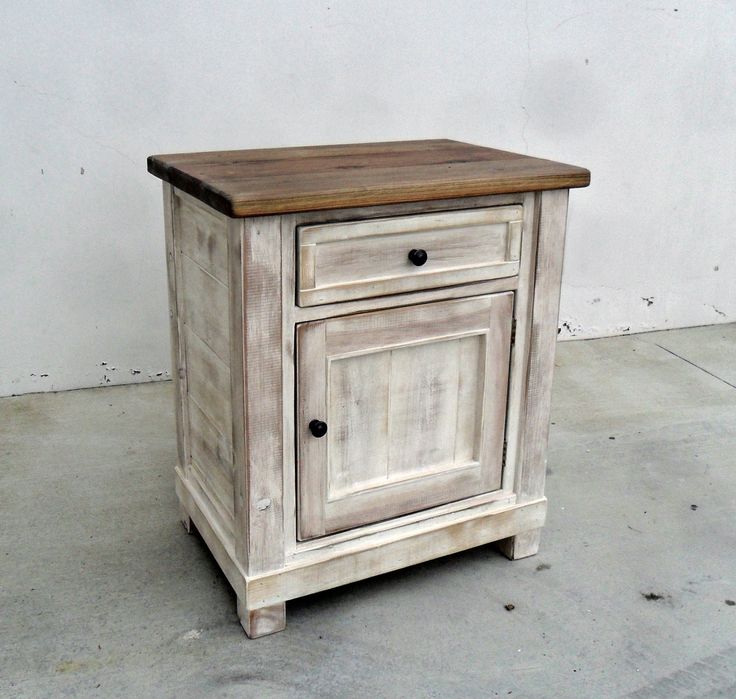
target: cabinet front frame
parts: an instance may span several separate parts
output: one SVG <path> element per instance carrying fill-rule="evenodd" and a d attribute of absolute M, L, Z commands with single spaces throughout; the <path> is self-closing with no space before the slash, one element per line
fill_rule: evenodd
<path fill-rule="evenodd" d="M 381 536 L 382 532 L 419 523 L 434 518 L 440 519 L 466 509 L 481 506 L 508 506 L 516 503 L 516 484 L 522 456 L 521 449 L 531 329 L 531 309 L 533 297 L 541 193 L 512 194 L 444 200 L 398 205 L 288 214 L 280 217 L 282 259 L 282 307 L 283 465 L 284 550 L 286 560 L 295 563 L 311 552 L 361 537 Z M 501 291 L 515 291 L 514 318 L 515 330 L 511 353 L 507 406 L 506 453 L 500 490 L 310 540 L 300 542 L 297 537 L 296 408 L 296 372 L 295 359 L 296 325 L 307 321 L 442 300 L 472 297 Z M 317 222 L 348 221 L 435 211 L 482 208 L 520 203 L 523 207 L 523 229 L 519 276 L 457 286 L 300 308 L 297 304 L 297 252 L 294 234 L 297 226 Z"/>

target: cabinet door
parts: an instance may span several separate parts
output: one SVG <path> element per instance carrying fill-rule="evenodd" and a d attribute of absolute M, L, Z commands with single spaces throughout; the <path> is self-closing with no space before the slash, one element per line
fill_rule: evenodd
<path fill-rule="evenodd" d="M 298 505 L 299 539 L 309 539 L 499 489 L 501 480 L 513 306 L 513 292 L 419 305 L 305 323 L 297 326 L 297 432 L 299 501 Z"/>

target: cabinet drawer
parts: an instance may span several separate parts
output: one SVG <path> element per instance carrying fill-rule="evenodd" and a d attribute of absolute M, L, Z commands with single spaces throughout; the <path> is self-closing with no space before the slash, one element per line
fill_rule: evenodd
<path fill-rule="evenodd" d="M 297 233 L 298 274 L 298 306 L 309 306 L 473 282 L 518 275 L 522 230 L 522 205 L 505 206 L 357 221 L 298 226 Z M 423 251 L 427 259 L 422 263 Z"/>

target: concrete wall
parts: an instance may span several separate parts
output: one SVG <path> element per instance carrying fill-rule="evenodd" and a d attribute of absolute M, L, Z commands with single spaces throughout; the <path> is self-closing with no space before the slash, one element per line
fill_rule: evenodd
<path fill-rule="evenodd" d="M 736 320 L 736 238 L 729 215 L 735 201 L 736 5 L 731 1 L 615 2 L 596 0 L 480 2 L 389 1 L 227 2 L 5 2 L 0 9 L 0 340 L 0 395 L 166 378 L 170 369 L 160 183 L 145 172 L 145 156 L 159 152 L 437 137 L 448 137 L 585 165 L 593 171 L 593 186 L 572 193 L 560 336 L 585 337 Z"/>

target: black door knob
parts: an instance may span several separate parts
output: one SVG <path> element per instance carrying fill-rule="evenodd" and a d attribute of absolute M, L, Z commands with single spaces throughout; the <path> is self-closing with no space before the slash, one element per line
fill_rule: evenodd
<path fill-rule="evenodd" d="M 425 250 L 421 249 L 412 249 L 408 255 L 409 260 L 416 266 L 422 266 L 427 262 L 428 256 Z"/>
<path fill-rule="evenodd" d="M 311 433 L 314 437 L 320 438 L 324 436 L 327 432 L 327 424 L 324 422 L 316 419 L 312 419 L 309 424 L 309 429 Z"/>

